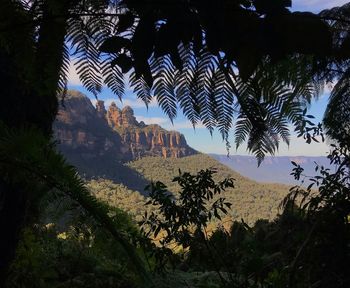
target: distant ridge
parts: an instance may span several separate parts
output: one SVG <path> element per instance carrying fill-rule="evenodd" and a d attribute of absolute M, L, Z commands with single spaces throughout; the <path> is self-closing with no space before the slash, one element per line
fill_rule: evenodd
<path fill-rule="evenodd" d="M 231 155 L 231 156 L 215 154 L 209 154 L 215 159 L 246 177 L 248 177 L 256 181 L 270 183 L 275 183 L 290 184 L 294 185 L 299 183 L 290 174 L 292 170 L 293 166 L 290 161 L 293 161 L 300 165 L 305 169 L 304 174 L 307 175 L 316 175 L 315 170 L 316 163 L 325 167 L 330 168 L 329 160 L 324 156 L 277 156 L 273 157 L 268 155 L 259 167 L 257 165 L 257 161 L 255 157 L 251 156 Z"/>

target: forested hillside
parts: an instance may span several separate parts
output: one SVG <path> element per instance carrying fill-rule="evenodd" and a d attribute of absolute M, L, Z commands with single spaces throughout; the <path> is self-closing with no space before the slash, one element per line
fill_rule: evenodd
<path fill-rule="evenodd" d="M 230 220 L 240 220 L 242 217 L 247 223 L 252 224 L 259 219 L 272 219 L 277 215 L 279 205 L 288 192 L 289 187 L 281 184 L 273 184 L 259 183 L 242 176 L 209 156 L 204 154 L 198 154 L 192 156 L 175 159 L 166 159 L 159 157 L 147 157 L 134 161 L 128 163 L 126 169 L 131 169 L 137 172 L 135 175 L 143 175 L 145 178 L 144 184 L 151 181 L 160 181 L 167 185 L 169 190 L 175 195 L 179 192 L 180 188 L 172 179 L 179 174 L 179 169 L 183 172 L 197 173 L 200 169 L 214 168 L 218 170 L 214 179 L 219 180 L 231 177 L 235 179 L 234 183 L 236 187 L 227 189 L 222 195 L 227 201 L 232 203 L 232 210 L 228 213 L 231 215 Z M 132 214 L 139 220 L 144 213 L 145 209 L 144 205 L 146 201 L 140 194 L 145 194 L 144 190 L 144 186 L 139 185 L 137 192 L 123 185 L 114 183 L 110 180 L 101 179 L 97 180 L 91 180 L 88 185 L 100 199 L 106 200 L 109 204 L 119 207 Z M 118 169 L 122 169 L 121 165 Z M 229 221 L 227 217 L 225 221 Z"/>
<path fill-rule="evenodd" d="M 239 220 L 242 218 L 248 223 L 253 224 L 256 220 L 261 218 L 266 219 L 272 219 L 277 215 L 279 205 L 288 192 L 290 187 L 279 184 L 266 184 L 256 182 L 248 178 L 244 177 L 207 155 L 203 154 L 200 154 L 177 159 L 163 159 L 159 157 L 148 157 L 128 163 L 129 168 L 133 168 L 147 179 L 155 181 L 160 181 L 166 184 L 171 192 L 178 193 L 180 188 L 172 179 L 179 174 L 179 169 L 183 172 L 189 172 L 194 174 L 203 169 L 214 168 L 218 170 L 215 179 L 216 181 L 231 177 L 235 179 L 234 183 L 236 187 L 227 189 L 222 195 L 232 204 L 232 210 L 230 213 L 234 219 Z"/>

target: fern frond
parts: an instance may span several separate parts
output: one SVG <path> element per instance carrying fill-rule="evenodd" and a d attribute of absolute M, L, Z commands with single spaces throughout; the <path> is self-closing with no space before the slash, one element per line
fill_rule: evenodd
<path fill-rule="evenodd" d="M 182 110 L 184 114 L 192 124 L 194 128 L 198 124 L 200 120 L 200 108 L 198 99 L 198 95 L 195 92 L 199 90 L 198 83 L 198 70 L 196 69 L 198 64 L 195 57 L 194 53 L 190 45 L 179 45 L 179 52 L 183 65 L 182 71 L 180 72 L 176 81 L 176 91 L 177 99 Z"/>
<path fill-rule="evenodd" d="M 137 96 L 140 100 L 141 99 L 145 104 L 147 108 L 149 104 L 152 100 L 153 96 L 151 92 L 151 88 L 148 85 L 143 76 L 142 76 L 138 78 L 134 70 L 130 75 L 129 79 L 130 81 L 130 85 L 133 89 L 133 91 Z"/>
<path fill-rule="evenodd" d="M 109 88 L 110 88 L 113 93 L 121 100 L 125 93 L 125 81 L 124 75 L 120 69 L 120 68 L 111 64 L 112 60 L 108 58 L 102 62 L 101 71 L 102 69 L 102 74 L 104 78 L 104 84 Z"/>
<path fill-rule="evenodd" d="M 328 106 L 327 106 L 324 118 L 324 124 L 327 130 L 327 134 L 332 138 L 336 140 L 340 143 L 348 145 L 350 138 L 350 71 L 349 69 L 337 83 L 333 89 Z"/>
<path fill-rule="evenodd" d="M 63 51 L 62 61 L 61 70 L 59 76 L 58 89 L 57 94 L 61 95 L 65 95 L 67 88 L 67 83 L 70 65 L 70 57 L 69 50 L 66 44 L 64 44 Z"/>
<path fill-rule="evenodd" d="M 218 106 L 217 108 L 219 112 L 217 120 L 217 126 L 222 136 L 223 140 L 225 140 L 227 145 L 230 129 L 232 128 L 234 107 L 234 99 L 235 95 L 231 87 L 227 81 L 223 71 L 218 70 L 217 68 L 216 75 L 215 96 L 216 102 Z"/>
<path fill-rule="evenodd" d="M 151 69 L 155 79 L 153 89 L 155 98 L 165 114 L 167 115 L 172 123 L 177 115 L 177 101 L 175 92 L 176 82 L 175 82 L 178 76 L 178 73 L 172 63 L 169 55 L 167 55 L 157 58 L 153 58 L 151 62 Z"/>
<path fill-rule="evenodd" d="M 81 81 L 88 90 L 96 96 L 101 92 L 103 81 L 101 71 L 106 72 L 106 66 L 102 67 L 103 62 L 101 58 L 98 48 L 106 37 L 111 32 L 112 24 L 107 20 L 96 18 L 71 18 L 68 22 L 68 32 L 67 41 L 71 46 L 74 51 L 72 56 L 75 61 L 74 65 Z M 106 76 L 107 78 L 110 74 Z"/>

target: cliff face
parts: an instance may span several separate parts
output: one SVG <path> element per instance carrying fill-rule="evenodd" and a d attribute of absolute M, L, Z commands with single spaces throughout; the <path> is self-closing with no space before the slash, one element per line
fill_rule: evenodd
<path fill-rule="evenodd" d="M 127 149 L 123 146 L 121 137 L 110 128 L 101 114 L 105 112 L 94 108 L 90 100 L 82 93 L 75 91 L 69 91 L 69 92 L 64 100 L 64 104 L 60 107 L 54 126 L 55 136 L 58 142 L 59 149 L 65 154 L 69 154 L 74 153 L 82 155 L 85 159 L 93 159 L 102 156 L 109 156 L 114 155 L 115 158 L 120 159 L 124 158 L 123 149 Z"/>
<path fill-rule="evenodd" d="M 106 111 L 103 101 L 98 101 L 95 108 L 87 97 L 79 92 L 69 90 L 64 101 L 64 106 L 60 107 L 54 127 L 55 134 L 59 144 L 59 149 L 70 158 L 82 157 L 85 162 L 88 158 L 92 161 L 103 158 L 108 159 L 125 160 L 125 161 L 139 158 L 143 156 L 161 156 L 165 158 L 175 157 L 176 158 L 197 154 L 195 150 L 188 146 L 183 135 L 175 131 L 168 131 L 157 125 L 146 125 L 142 121 L 138 122 L 131 107 L 127 106 L 120 110 L 113 102 Z"/>
<path fill-rule="evenodd" d="M 186 141 L 183 135 L 175 131 L 168 131 L 157 125 L 147 125 L 143 122 L 138 122 L 135 117 L 132 108 L 127 106 L 120 110 L 113 101 L 105 115 L 105 117 L 110 127 L 112 127 L 120 136 L 122 140 L 122 143 L 128 147 L 133 159 L 139 158 L 143 156 L 161 156 L 165 158 L 177 158 L 192 155 L 196 153 L 196 151 L 187 145 Z"/>

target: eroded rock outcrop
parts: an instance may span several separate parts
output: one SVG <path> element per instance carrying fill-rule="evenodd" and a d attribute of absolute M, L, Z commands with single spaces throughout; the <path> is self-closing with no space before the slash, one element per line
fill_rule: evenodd
<path fill-rule="evenodd" d="M 186 141 L 183 135 L 175 131 L 168 131 L 156 124 L 150 125 L 146 125 L 143 121 L 138 122 L 131 107 L 127 106 L 120 110 L 113 101 L 107 111 L 105 116 L 108 123 L 121 137 L 123 144 L 129 147 L 129 151 L 134 159 L 144 156 L 161 156 L 165 158 L 169 158 L 172 157 L 177 158 L 192 155 L 196 153 L 196 151 L 187 145 Z M 99 111 L 106 110 L 101 107 L 99 102 L 97 108 Z"/>
<path fill-rule="evenodd" d="M 134 112 L 130 106 L 125 106 L 122 110 L 118 108 L 116 104 L 113 101 L 105 115 L 109 125 L 113 128 L 124 127 L 138 127 L 139 125 L 134 115 Z"/>
<path fill-rule="evenodd" d="M 53 126 L 59 149 L 65 154 L 79 154 L 86 158 L 91 159 L 106 155 L 112 156 L 117 159 L 123 159 L 127 155 L 123 155 L 123 145 L 121 137 L 111 129 L 105 119 L 105 113 L 103 103 L 98 102 L 98 108 L 96 109 L 85 95 L 76 91 L 69 91 L 66 96 L 63 103 L 59 109 L 56 119 Z"/>
<path fill-rule="evenodd" d="M 85 159 L 94 159 L 98 157 L 112 158 L 119 160 L 126 161 L 139 158 L 143 156 L 161 156 L 165 158 L 177 158 L 192 155 L 198 152 L 188 146 L 184 136 L 178 132 L 174 131 L 168 131 L 155 124 L 147 125 L 143 122 L 138 122 L 131 107 L 127 106 L 122 109 L 118 108 L 114 102 L 106 109 L 103 101 L 99 100 L 94 108 L 88 97 L 81 93 L 76 91 L 68 91 L 64 104 L 60 109 L 54 127 L 60 150 L 66 155 L 80 154 Z"/>

